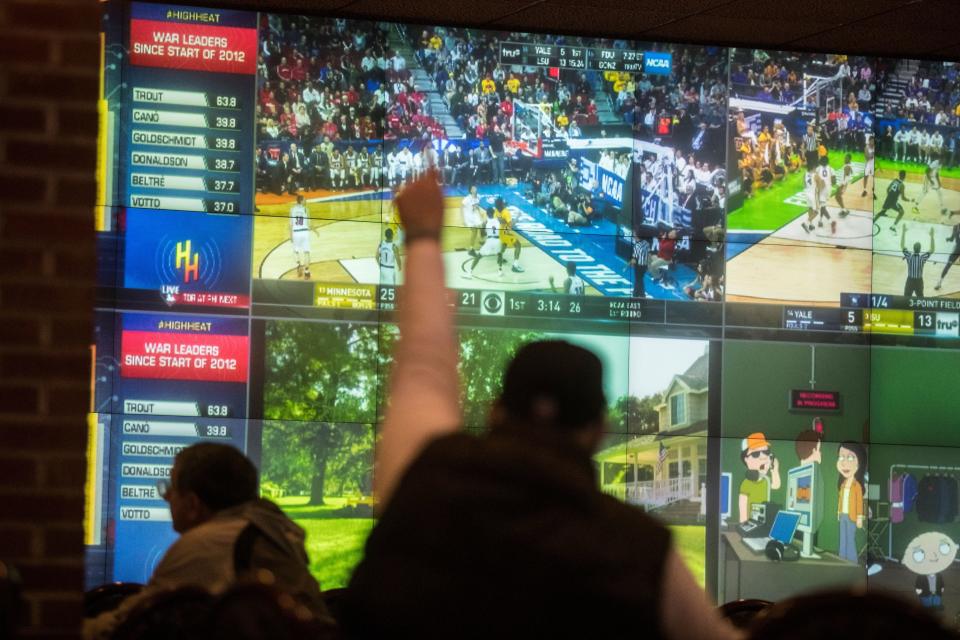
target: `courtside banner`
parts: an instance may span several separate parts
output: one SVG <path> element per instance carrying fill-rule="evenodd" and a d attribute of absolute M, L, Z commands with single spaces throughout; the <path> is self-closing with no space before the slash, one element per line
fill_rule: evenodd
<path fill-rule="evenodd" d="M 254 13 L 174 6 L 133 4 L 129 35 L 130 62 L 134 65 L 198 71 L 254 75 L 256 71 L 258 37 Z"/>
<path fill-rule="evenodd" d="M 125 316 L 121 338 L 121 377 L 156 379 L 246 383 L 248 370 L 249 341 L 244 326 L 242 333 L 236 319 L 196 318 L 130 314 Z"/>

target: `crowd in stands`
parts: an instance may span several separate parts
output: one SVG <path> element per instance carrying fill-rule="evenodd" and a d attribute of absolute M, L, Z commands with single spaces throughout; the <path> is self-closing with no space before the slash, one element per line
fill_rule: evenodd
<path fill-rule="evenodd" d="M 731 63 L 730 84 L 732 95 L 769 102 L 788 104 L 806 100 L 813 106 L 826 107 L 827 111 L 844 108 L 850 111 L 870 112 L 878 90 L 886 78 L 886 67 L 876 59 L 860 56 L 832 55 L 767 51 L 758 49 L 738 51 Z M 805 96 L 805 77 L 810 83 L 813 77 L 830 78 L 834 82 L 825 82 L 820 89 L 820 105 L 814 105 L 817 95 Z"/>
<path fill-rule="evenodd" d="M 891 74 L 878 84 L 881 92 L 893 80 L 907 80 L 906 86 L 902 87 L 898 84 L 895 88 L 900 100 L 894 104 L 889 104 L 885 116 L 913 122 L 919 125 L 960 126 L 960 71 L 955 64 L 946 64 L 934 61 L 919 61 L 919 65 L 914 73 L 907 79 L 897 74 Z"/>

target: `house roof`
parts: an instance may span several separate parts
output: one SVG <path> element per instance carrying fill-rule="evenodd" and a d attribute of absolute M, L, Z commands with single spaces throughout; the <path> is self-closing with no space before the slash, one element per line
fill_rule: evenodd
<path fill-rule="evenodd" d="M 680 380 L 692 391 L 700 391 L 708 389 L 709 373 L 709 359 L 708 354 L 703 354 L 693 362 L 684 373 L 674 376 Z"/>

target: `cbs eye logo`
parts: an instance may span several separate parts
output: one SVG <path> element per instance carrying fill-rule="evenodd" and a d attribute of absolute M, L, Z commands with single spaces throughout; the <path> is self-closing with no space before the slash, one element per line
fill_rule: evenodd
<path fill-rule="evenodd" d="M 481 302 L 480 306 L 482 315 L 504 315 L 505 301 L 504 292 L 483 292 L 481 295 Z"/>

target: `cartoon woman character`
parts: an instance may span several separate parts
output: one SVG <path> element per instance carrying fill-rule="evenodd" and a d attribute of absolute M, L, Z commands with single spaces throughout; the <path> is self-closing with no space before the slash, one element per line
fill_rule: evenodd
<path fill-rule="evenodd" d="M 943 572 L 952 566 L 957 554 L 958 546 L 948 535 L 940 532 L 927 532 L 917 536 L 905 548 L 902 564 L 916 575 L 915 590 L 923 606 L 942 610 L 942 596 L 944 589 Z"/>
<path fill-rule="evenodd" d="M 864 477 L 866 466 L 866 450 L 862 444 L 851 441 L 845 441 L 839 446 L 837 468 L 839 473 L 838 484 L 838 516 L 840 533 L 839 556 L 851 562 L 858 563 L 858 553 L 856 543 L 856 530 L 864 527 Z"/>

